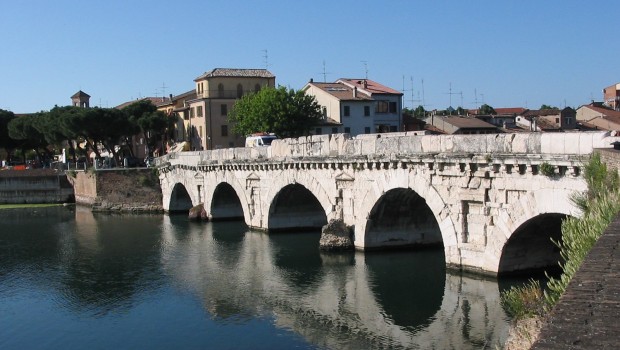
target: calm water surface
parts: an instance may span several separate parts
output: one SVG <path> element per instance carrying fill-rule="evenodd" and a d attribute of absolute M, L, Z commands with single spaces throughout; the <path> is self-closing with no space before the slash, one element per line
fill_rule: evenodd
<path fill-rule="evenodd" d="M 499 289 L 496 281 L 445 273 L 443 251 L 325 254 L 318 251 L 319 233 L 296 233 L 269 235 L 248 230 L 242 222 L 200 224 L 187 222 L 184 216 L 94 214 L 86 209 L 57 208 L 0 211 L 0 349 L 379 349 L 383 348 L 440 349 L 496 349 L 506 340 L 508 319 L 499 304 Z"/>

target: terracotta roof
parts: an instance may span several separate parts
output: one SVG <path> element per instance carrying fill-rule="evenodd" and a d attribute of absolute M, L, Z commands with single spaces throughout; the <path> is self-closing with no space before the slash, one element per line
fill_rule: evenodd
<path fill-rule="evenodd" d="M 89 97 L 92 97 L 81 90 L 79 90 L 79 91 L 75 93 L 75 94 L 71 96 L 72 100 L 74 98 Z"/>
<path fill-rule="evenodd" d="M 521 114 L 522 116 L 527 117 L 543 116 L 554 115 L 559 115 L 561 111 L 558 109 L 545 109 L 541 110 L 527 110 Z"/>
<path fill-rule="evenodd" d="M 373 94 L 392 94 L 403 95 L 402 92 L 393 89 L 380 84 L 376 82 L 369 79 L 357 79 L 341 78 L 336 82 L 343 82 L 352 86 L 356 86 L 360 89 L 363 89 Z M 365 86 L 364 81 L 366 84 Z"/>
<path fill-rule="evenodd" d="M 466 117 L 454 116 L 444 116 L 438 118 L 442 118 L 446 122 L 459 128 L 459 129 L 464 128 L 479 128 L 494 129 L 498 129 L 495 125 L 485 122 L 477 118 Z"/>
<path fill-rule="evenodd" d="M 122 109 L 134 103 L 145 100 L 149 100 L 155 105 L 156 105 L 161 102 L 165 98 L 161 97 L 146 97 L 138 99 L 131 101 L 125 102 L 113 108 L 120 109 Z"/>
<path fill-rule="evenodd" d="M 265 69 L 246 69 L 216 68 L 212 70 L 204 73 L 195 79 L 193 81 L 197 81 L 213 77 L 249 77 L 272 78 L 276 78 L 272 73 Z"/>
<path fill-rule="evenodd" d="M 521 114 L 528 110 L 527 109 L 522 107 L 512 107 L 510 108 L 495 108 L 495 110 L 498 115 L 515 114 Z"/>
<path fill-rule="evenodd" d="M 312 82 L 308 85 L 312 85 L 326 92 L 340 100 L 347 100 L 354 101 L 356 100 L 361 101 L 365 101 L 372 100 L 371 97 L 359 91 L 356 93 L 356 97 L 353 97 L 353 88 L 341 83 L 320 83 Z"/>

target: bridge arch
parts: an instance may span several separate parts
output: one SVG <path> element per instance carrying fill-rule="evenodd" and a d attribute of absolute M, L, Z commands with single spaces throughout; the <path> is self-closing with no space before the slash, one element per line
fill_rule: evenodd
<path fill-rule="evenodd" d="M 401 247 L 414 246 L 442 246 L 443 242 L 438 223 L 426 200 L 410 188 L 394 188 L 383 194 L 377 201 L 368 215 L 365 236 L 365 244 L 370 247 L 392 247 L 397 246 Z"/>
<path fill-rule="evenodd" d="M 244 219 L 244 210 L 240 198 L 232 185 L 226 182 L 221 182 L 215 186 L 211 197 L 210 210 L 210 218 L 213 220 L 227 220 Z"/>
<path fill-rule="evenodd" d="M 485 256 L 488 260 L 483 265 L 488 270 L 502 274 L 539 269 L 547 267 L 555 267 L 560 259 L 558 250 L 550 240 L 552 238 L 556 240 L 561 239 L 561 221 L 570 216 L 580 216 L 581 212 L 572 204 L 571 197 L 575 190 L 540 189 L 521 196 L 500 212 L 493 231 L 489 234 Z"/>
<path fill-rule="evenodd" d="M 310 229 L 319 228 L 327 224 L 327 217 L 321 204 L 314 194 L 302 185 L 297 183 L 293 183 L 281 188 L 272 201 L 268 213 L 268 231 L 274 231 L 292 229 Z"/>
<path fill-rule="evenodd" d="M 312 224 L 305 228 L 314 227 L 319 227 L 319 222 L 327 223 L 334 216 L 334 200 L 327 194 L 336 192 L 335 186 L 332 181 L 333 188 L 331 192 L 326 191 L 326 186 L 315 178 L 310 172 L 301 172 L 293 170 L 288 172 L 283 172 L 274 177 L 274 180 L 264 200 L 265 206 L 268 210 L 264 214 L 264 221 L 268 230 L 274 230 L 283 229 L 282 222 L 277 224 L 277 221 L 284 218 L 276 212 L 283 209 L 279 206 L 283 204 L 285 196 L 289 195 L 282 191 L 289 186 L 294 185 L 296 186 L 290 187 L 285 191 L 294 190 L 303 195 L 307 200 L 313 202 L 305 208 L 307 209 L 313 208 L 314 216 L 313 220 L 305 219 L 304 222 L 290 227 L 298 227 Z M 317 212 L 319 207 L 322 213 Z M 291 217 L 288 221 L 294 222 Z M 295 206 L 295 201 L 291 203 Z M 329 178 L 326 178 L 329 184 Z"/>
<path fill-rule="evenodd" d="M 186 188 L 184 184 L 179 182 L 174 185 L 172 190 L 170 196 L 168 211 L 172 213 L 177 212 L 186 212 L 192 208 L 193 204 L 192 199 Z"/>
<path fill-rule="evenodd" d="M 358 216 L 355 225 L 355 247 L 374 248 L 382 245 L 372 246 L 373 240 L 370 236 L 373 232 L 371 215 L 375 207 L 384 195 L 397 188 L 404 198 L 415 199 L 420 206 L 424 202 L 437 224 L 443 245 L 447 264 L 460 264 L 460 257 L 457 242 L 456 230 L 447 205 L 440 194 L 429 182 L 430 177 L 414 169 L 393 169 L 373 184 L 369 190 L 357 194 L 356 197 L 361 204 L 358 211 L 365 214 Z"/>

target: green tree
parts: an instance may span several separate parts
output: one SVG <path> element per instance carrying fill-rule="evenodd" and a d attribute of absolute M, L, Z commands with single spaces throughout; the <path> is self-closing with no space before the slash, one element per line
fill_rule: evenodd
<path fill-rule="evenodd" d="M 256 93 L 244 96 L 234 104 L 229 117 L 231 121 L 235 123 L 234 130 L 238 135 L 246 135 L 258 132 L 272 132 L 282 138 L 308 135 L 311 128 L 319 123 L 322 118 L 321 108 L 313 96 L 307 95 L 301 90 L 296 91 L 281 86 L 277 88 L 265 88 Z"/>
<path fill-rule="evenodd" d="M 559 110 L 559 108 L 557 107 L 552 106 L 544 104 L 542 104 L 540 108 L 540 110 L 552 109 L 553 110 Z"/>
<path fill-rule="evenodd" d="M 8 127 L 9 122 L 15 118 L 16 118 L 13 112 L 0 109 L 0 148 L 4 148 L 9 158 L 13 150 L 17 145 L 17 141 L 10 137 Z"/>
<path fill-rule="evenodd" d="M 426 116 L 426 112 L 425 108 L 421 105 L 419 105 L 414 111 L 413 115 L 418 118 L 424 119 Z"/>
<path fill-rule="evenodd" d="M 41 150 L 45 150 L 48 144 L 43 134 L 38 130 L 37 125 L 38 120 L 45 112 L 40 112 L 35 114 L 29 114 L 12 119 L 8 124 L 8 129 L 9 137 L 17 141 L 16 149 L 17 148 L 21 149 L 24 158 L 27 150 L 34 150 L 38 155 Z"/>
<path fill-rule="evenodd" d="M 129 105 L 122 110 L 129 116 L 129 120 L 137 127 L 146 141 L 149 155 L 151 155 L 153 151 L 164 139 L 170 124 L 169 118 L 162 112 L 157 110 L 157 107 L 149 100 L 142 100 Z"/>
<path fill-rule="evenodd" d="M 497 114 L 493 107 L 492 107 L 487 104 L 482 104 L 479 110 L 479 114 L 484 115 L 493 115 Z"/>

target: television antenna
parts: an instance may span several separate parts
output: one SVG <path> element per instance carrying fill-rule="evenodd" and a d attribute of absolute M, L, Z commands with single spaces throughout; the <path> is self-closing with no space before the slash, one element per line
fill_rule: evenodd
<path fill-rule="evenodd" d="M 326 72 L 326 63 L 324 59 L 323 62 L 323 69 L 322 73 L 323 77 L 323 82 L 326 83 L 326 76 L 327 74 L 331 74 L 330 72 Z"/>
<path fill-rule="evenodd" d="M 262 49 L 264 62 L 265 68 L 267 71 L 269 67 L 268 55 L 268 51 L 269 50 L 265 49 L 263 51 Z"/>
<path fill-rule="evenodd" d="M 360 61 L 363 63 L 365 72 L 365 79 L 368 79 L 368 68 L 367 61 L 365 60 Z"/>
<path fill-rule="evenodd" d="M 449 108 L 453 108 L 452 103 L 452 95 L 460 95 L 461 97 L 461 105 L 462 103 L 462 91 L 460 92 L 452 92 L 452 85 L 450 81 L 449 86 L 449 92 L 447 93 L 445 93 L 449 95 Z M 451 115 L 451 112 L 450 113 Z"/>

